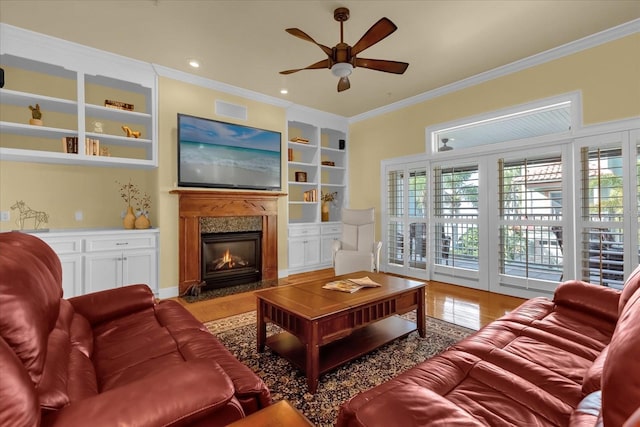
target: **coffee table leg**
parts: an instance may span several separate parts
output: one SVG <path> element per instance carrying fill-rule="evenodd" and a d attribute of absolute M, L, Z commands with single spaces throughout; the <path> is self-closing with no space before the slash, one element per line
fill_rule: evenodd
<path fill-rule="evenodd" d="M 266 339 L 266 323 L 264 320 L 262 301 L 258 298 L 257 305 L 257 310 L 256 314 L 257 318 L 257 350 L 259 353 L 264 351 L 265 347 Z"/>
<path fill-rule="evenodd" d="M 426 302 L 425 300 L 426 296 L 425 291 L 425 287 L 423 287 L 418 290 L 418 296 L 417 319 L 417 326 L 420 337 L 424 338 L 426 335 Z"/>
<path fill-rule="evenodd" d="M 319 377 L 319 350 L 318 341 L 319 341 L 318 324 L 316 321 L 311 324 L 311 330 L 306 343 L 306 373 L 309 393 L 314 394 L 317 389 Z"/>

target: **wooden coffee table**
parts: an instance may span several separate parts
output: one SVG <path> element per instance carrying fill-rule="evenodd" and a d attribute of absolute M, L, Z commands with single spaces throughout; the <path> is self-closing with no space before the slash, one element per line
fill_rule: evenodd
<path fill-rule="evenodd" d="M 257 300 L 257 350 L 262 353 L 266 345 L 306 373 L 309 392 L 315 393 L 320 375 L 417 329 L 421 337 L 425 337 L 426 330 L 425 307 L 425 293 L 426 283 L 372 272 L 355 272 L 335 278 L 357 278 L 367 276 L 383 286 L 376 288 L 367 288 L 351 293 L 322 289 L 326 279 L 299 284 L 266 289 L 256 292 Z M 266 326 L 268 322 L 280 326 L 285 332 L 266 337 Z M 417 324 L 395 315 L 408 312 L 417 309 Z"/>

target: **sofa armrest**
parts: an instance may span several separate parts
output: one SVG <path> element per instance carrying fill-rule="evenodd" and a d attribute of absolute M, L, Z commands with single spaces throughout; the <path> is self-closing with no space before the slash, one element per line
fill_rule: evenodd
<path fill-rule="evenodd" d="M 111 289 L 83 295 L 68 299 L 76 312 L 84 317 L 93 325 L 145 309 L 153 307 L 155 303 L 155 298 L 150 288 L 146 285 L 131 285 L 123 287 Z"/>
<path fill-rule="evenodd" d="M 184 425 L 213 413 L 231 401 L 234 395 L 233 383 L 215 361 L 208 359 L 200 359 L 179 364 L 142 379 L 71 404 L 53 413 L 43 419 L 42 426 L 54 426 L 75 427 L 88 426 L 97 427 L 154 425 L 159 426 Z"/>
<path fill-rule="evenodd" d="M 392 388 L 368 401 L 358 408 L 355 413 L 349 413 L 348 404 L 343 405 L 340 409 L 336 426 L 341 427 L 354 427 L 378 425 L 383 426 L 397 425 L 401 426 L 422 425 L 463 426 L 485 425 L 483 423 L 455 404 L 438 394 L 426 388 L 415 385 L 401 385 Z"/>
<path fill-rule="evenodd" d="M 576 280 L 572 280 L 561 283 L 556 290 L 554 296 L 553 300 L 555 304 L 567 306 L 588 312 L 611 321 L 616 322 L 618 318 L 618 304 L 620 296 L 620 291 L 607 287 Z"/>

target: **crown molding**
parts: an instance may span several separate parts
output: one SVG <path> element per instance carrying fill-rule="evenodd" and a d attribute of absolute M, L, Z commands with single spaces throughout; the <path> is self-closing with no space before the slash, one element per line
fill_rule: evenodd
<path fill-rule="evenodd" d="M 358 115 L 353 116 L 348 119 L 350 124 L 385 114 L 417 104 L 485 82 L 520 71 L 585 50 L 640 32 L 640 19 L 636 19 L 626 23 L 551 49 L 511 63 L 435 89 Z"/>
<path fill-rule="evenodd" d="M 257 92 L 231 85 L 206 78 L 153 63 L 152 65 L 155 71 L 158 76 L 165 77 L 206 88 L 245 98 L 256 101 L 284 108 L 288 108 L 294 104 L 291 102 Z"/>

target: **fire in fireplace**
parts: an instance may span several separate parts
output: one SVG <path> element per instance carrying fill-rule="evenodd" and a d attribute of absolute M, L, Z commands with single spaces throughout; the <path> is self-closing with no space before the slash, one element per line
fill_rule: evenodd
<path fill-rule="evenodd" d="M 202 280 L 206 282 L 206 289 L 220 288 L 240 284 L 256 282 L 261 279 L 261 231 L 252 231 L 248 232 L 206 233 L 201 234 L 202 248 Z"/>

